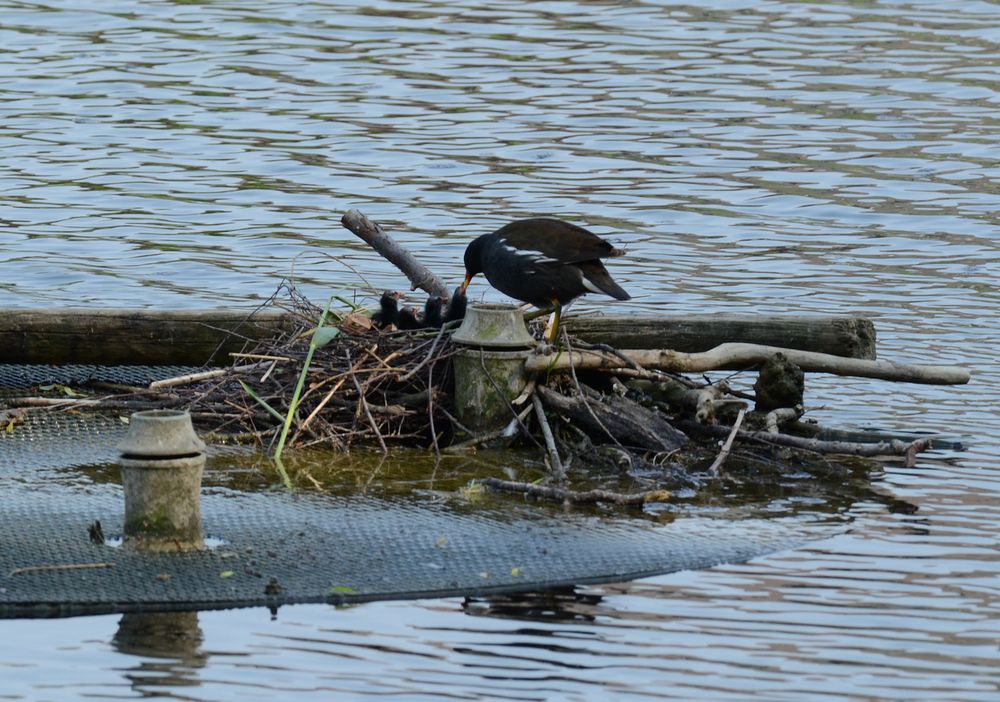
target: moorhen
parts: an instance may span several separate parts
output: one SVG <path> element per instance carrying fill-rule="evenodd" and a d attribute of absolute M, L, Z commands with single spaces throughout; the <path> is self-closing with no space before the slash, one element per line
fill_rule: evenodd
<path fill-rule="evenodd" d="M 440 328 L 444 322 L 444 318 L 446 297 L 435 295 L 430 295 L 425 303 L 424 310 L 423 322 L 425 326 L 435 328 Z"/>
<path fill-rule="evenodd" d="M 372 322 L 379 328 L 384 328 L 397 323 L 399 311 L 398 306 L 398 301 L 402 298 L 402 294 L 398 292 L 386 290 L 381 296 L 380 301 L 380 309 L 372 315 Z"/>
<path fill-rule="evenodd" d="M 531 218 L 511 222 L 493 233 L 481 235 L 468 245 L 464 257 L 466 276 L 460 289 L 463 295 L 473 276 L 482 272 L 493 287 L 511 297 L 538 307 L 554 306 L 555 311 L 549 342 L 555 344 L 562 307 L 586 292 L 602 293 L 619 300 L 628 300 L 631 296 L 613 281 L 600 259 L 619 256 L 626 253 L 582 227 L 555 218 Z"/>
<path fill-rule="evenodd" d="M 402 331 L 421 329 L 425 326 L 419 317 L 416 309 L 411 307 L 400 309 L 396 322 L 397 328 Z"/>
<path fill-rule="evenodd" d="M 467 299 L 465 291 L 465 285 L 456 288 L 447 304 L 444 315 L 443 322 L 447 323 L 464 319 L 467 305 Z"/>

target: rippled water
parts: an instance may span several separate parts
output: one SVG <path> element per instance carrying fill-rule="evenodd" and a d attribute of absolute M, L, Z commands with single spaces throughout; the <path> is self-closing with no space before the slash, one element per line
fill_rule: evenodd
<path fill-rule="evenodd" d="M 808 400 L 827 424 L 962 433 L 968 451 L 927 453 L 915 470 L 890 464 L 876 487 L 909 508 L 889 512 L 883 503 L 854 503 L 845 535 L 754 562 L 517 602 L 448 600 L 282 609 L 272 621 L 264 611 L 211 612 L 164 621 L 152 633 L 118 617 L 0 623 L 0 697 L 23 700 L 163 696 L 175 699 L 330 698 L 471 699 L 820 699 L 995 700 L 1000 696 L 1000 416 L 1000 290 L 1000 120 L 1000 5 L 994 2 L 602 2 L 217 2 L 0 2 L 0 267 L 6 306 L 60 305 L 194 307 L 264 300 L 287 275 L 318 300 L 332 291 L 404 286 L 401 276 L 339 226 L 340 214 L 354 206 L 388 227 L 438 273 L 457 282 L 465 241 L 512 218 L 544 213 L 571 219 L 627 245 L 630 256 L 613 261 L 615 275 L 636 297 L 615 311 L 858 313 L 876 318 L 882 358 L 968 365 L 974 382 L 960 389 L 823 378 L 811 382 Z"/>

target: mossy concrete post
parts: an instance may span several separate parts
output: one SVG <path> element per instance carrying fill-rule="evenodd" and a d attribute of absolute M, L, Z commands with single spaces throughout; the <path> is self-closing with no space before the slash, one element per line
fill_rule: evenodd
<path fill-rule="evenodd" d="M 124 545 L 140 549 L 154 551 L 190 550 L 203 548 L 200 514 L 200 488 L 205 461 L 204 444 L 195 433 L 188 412 L 173 410 L 152 410 L 133 413 L 126 437 L 118 447 L 121 452 L 120 463 L 125 500 Z"/>
<path fill-rule="evenodd" d="M 525 361 L 535 343 L 525 325 L 523 312 L 512 305 L 471 305 L 461 326 L 453 336 L 453 340 L 465 347 L 454 357 L 455 383 L 455 407 L 457 419 L 472 431 L 485 432 L 503 428 L 512 418 L 511 403 L 523 390 L 527 382 Z"/>

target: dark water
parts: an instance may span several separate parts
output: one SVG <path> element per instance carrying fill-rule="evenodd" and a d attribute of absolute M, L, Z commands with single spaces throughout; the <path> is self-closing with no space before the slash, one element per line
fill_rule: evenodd
<path fill-rule="evenodd" d="M 22 700 L 108 699 L 158 695 L 173 699 L 552 699 L 995 700 L 1000 698 L 1000 368 L 1000 221 L 1000 92 L 1000 5 L 993 2 L 565 2 L 525 3 L 67 2 L 0 2 L 0 284 L 7 307 L 56 305 L 198 307 L 263 300 L 289 275 L 314 300 L 334 292 L 404 287 L 401 277 L 338 225 L 342 212 L 354 206 L 385 225 L 437 272 L 457 283 L 465 241 L 514 217 L 548 213 L 582 223 L 628 247 L 630 256 L 613 261 L 615 276 L 636 298 L 615 311 L 857 313 L 876 318 L 881 358 L 969 366 L 975 375 L 967 388 L 943 388 L 817 377 L 809 386 L 812 415 L 830 425 L 961 434 L 968 451 L 926 453 L 912 470 L 889 464 L 875 486 L 887 499 L 857 501 L 841 515 L 849 525 L 842 535 L 751 562 L 518 602 L 455 599 L 381 603 L 341 609 L 320 606 L 205 613 L 139 625 L 118 616 L 0 623 L 0 698 Z"/>

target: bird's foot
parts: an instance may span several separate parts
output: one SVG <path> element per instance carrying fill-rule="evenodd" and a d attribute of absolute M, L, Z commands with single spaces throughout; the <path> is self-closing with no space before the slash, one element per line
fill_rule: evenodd
<path fill-rule="evenodd" d="M 537 342 L 536 349 L 536 353 L 540 355 L 547 355 L 555 353 L 559 350 L 558 345 L 552 342 L 548 338 L 543 338 Z"/>

